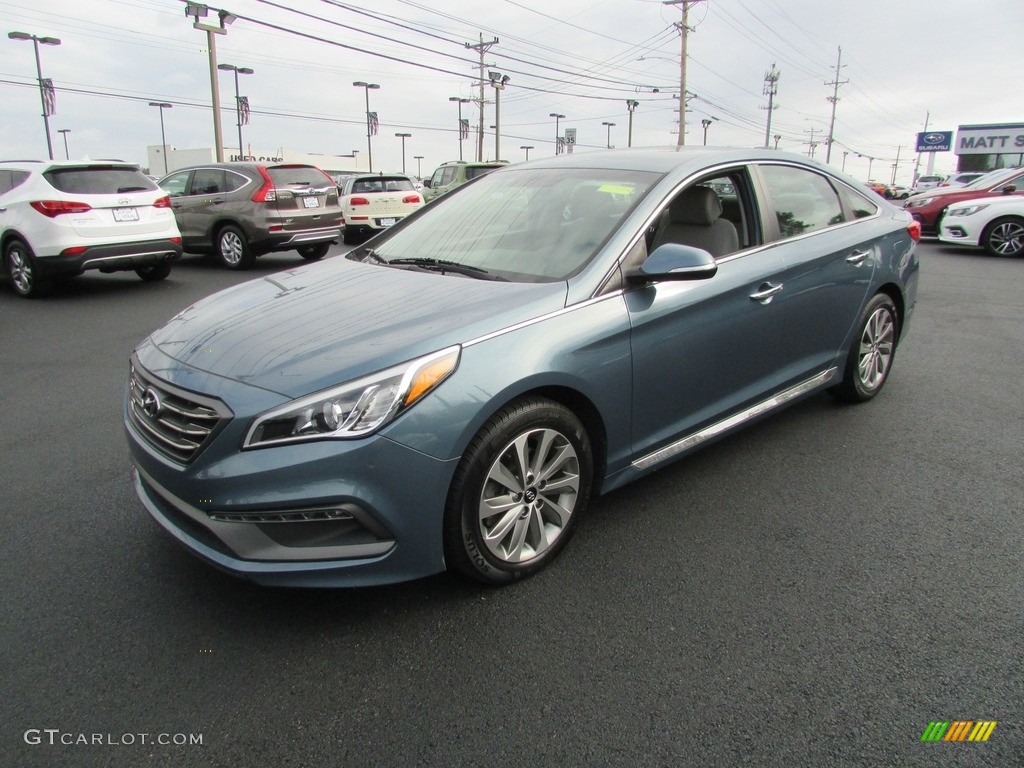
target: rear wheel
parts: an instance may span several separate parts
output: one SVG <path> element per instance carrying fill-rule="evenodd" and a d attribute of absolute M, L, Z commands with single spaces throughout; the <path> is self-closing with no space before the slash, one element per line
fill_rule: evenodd
<path fill-rule="evenodd" d="M 982 244 L 987 252 L 995 256 L 1003 256 L 1016 257 L 1024 255 L 1024 219 L 1012 216 L 997 218 L 989 224 L 982 236 Z"/>
<path fill-rule="evenodd" d="M 4 254 L 6 269 L 10 279 L 12 287 L 17 294 L 26 298 L 33 298 L 45 294 L 50 286 L 48 282 L 39 278 L 35 258 L 27 244 L 19 240 L 12 240 L 8 245 Z"/>
<path fill-rule="evenodd" d="M 310 261 L 316 261 L 321 259 L 329 253 L 330 243 L 323 243 L 321 244 L 301 246 L 296 249 L 303 259 Z"/>
<path fill-rule="evenodd" d="M 890 372 L 898 335 L 898 317 L 894 303 L 887 295 L 880 293 L 873 297 L 862 314 L 847 360 L 843 380 L 830 390 L 837 398 L 849 402 L 863 402 L 871 399 L 881 390 Z"/>
<path fill-rule="evenodd" d="M 226 225 L 218 231 L 216 243 L 216 253 L 221 263 L 230 269 L 249 269 L 255 261 L 255 255 L 250 248 L 246 238 L 241 229 L 234 225 Z"/>
<path fill-rule="evenodd" d="M 344 244 L 351 245 L 356 244 L 357 238 L 355 231 L 349 227 L 345 227 L 342 236 Z"/>
<path fill-rule="evenodd" d="M 135 270 L 138 276 L 143 280 L 149 282 L 154 282 L 162 280 L 169 276 L 171 272 L 171 264 L 167 263 L 162 263 L 138 268 Z"/>
<path fill-rule="evenodd" d="M 535 573 L 549 563 L 567 542 L 589 501 L 593 462 L 591 446 L 585 428 L 576 416 L 562 405 L 546 399 L 530 398 L 509 405 L 493 416 L 471 442 L 456 471 L 446 505 L 444 535 L 447 566 L 475 580 L 496 585 L 505 584 Z"/>

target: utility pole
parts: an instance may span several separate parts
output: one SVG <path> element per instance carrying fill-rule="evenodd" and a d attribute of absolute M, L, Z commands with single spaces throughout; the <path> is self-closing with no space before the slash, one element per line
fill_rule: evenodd
<path fill-rule="evenodd" d="M 841 47 L 838 47 L 838 51 L 835 80 L 831 82 L 826 82 L 825 85 L 833 85 L 833 95 L 825 99 L 832 103 L 829 133 L 827 142 L 826 159 L 826 163 L 830 162 L 831 149 L 833 144 L 836 106 L 839 99 L 838 94 L 838 86 L 848 83 L 848 80 L 840 81 L 839 77 L 841 69 Z"/>
<path fill-rule="evenodd" d="M 627 100 L 626 103 L 629 116 L 628 127 L 628 141 L 627 146 L 631 148 L 632 144 L 633 113 L 639 105 L 639 102 L 635 100 Z"/>
<path fill-rule="evenodd" d="M 681 39 L 680 68 L 679 107 L 679 131 L 677 145 L 682 147 L 685 143 L 685 122 L 687 67 L 687 54 L 688 34 L 690 30 L 688 23 L 688 15 L 690 6 L 702 0 L 663 0 L 663 4 L 680 6 L 681 12 L 681 21 L 677 23 Z"/>
<path fill-rule="evenodd" d="M 775 62 L 772 62 L 771 69 L 765 72 L 763 93 L 768 96 L 767 119 L 764 148 L 768 148 L 771 135 L 771 126 L 773 110 L 776 108 L 774 104 L 774 98 L 778 90 L 778 82 L 781 73 L 776 67 Z"/>
<path fill-rule="evenodd" d="M 895 185 L 896 177 L 898 169 L 899 164 L 902 145 L 898 145 L 897 152 L 896 160 L 892 167 L 892 175 L 890 183 L 891 185 Z"/>
<path fill-rule="evenodd" d="M 484 123 L 485 91 L 485 83 L 488 82 L 485 76 L 485 53 L 493 46 L 499 43 L 499 39 L 495 38 L 485 43 L 480 33 L 479 42 L 474 44 L 468 43 L 464 44 L 467 49 L 477 50 L 479 54 L 479 95 L 478 99 L 479 115 L 477 146 L 477 162 L 483 162 Z"/>
<path fill-rule="evenodd" d="M 804 132 L 810 132 L 810 140 L 807 142 L 809 146 L 808 156 L 813 159 L 815 148 L 819 145 L 815 140 L 815 134 L 819 129 L 813 127 Z"/>

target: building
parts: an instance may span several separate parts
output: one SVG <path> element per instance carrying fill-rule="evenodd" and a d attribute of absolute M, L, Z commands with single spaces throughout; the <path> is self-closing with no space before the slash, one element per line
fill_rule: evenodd
<path fill-rule="evenodd" d="M 358 150 L 348 155 L 332 155 L 300 152 L 289 148 L 282 148 L 266 151 L 257 151 L 249 147 L 249 154 L 244 157 L 239 155 L 237 149 L 225 148 L 223 154 L 225 161 L 230 162 L 239 161 L 306 164 L 313 165 L 333 175 L 367 172 L 361 165 Z M 167 144 L 166 149 L 166 172 L 169 173 L 180 168 L 208 163 L 216 162 L 214 148 L 188 149 L 179 149 Z M 164 146 L 160 145 L 147 146 L 147 151 L 150 173 L 160 176 L 165 174 Z"/>

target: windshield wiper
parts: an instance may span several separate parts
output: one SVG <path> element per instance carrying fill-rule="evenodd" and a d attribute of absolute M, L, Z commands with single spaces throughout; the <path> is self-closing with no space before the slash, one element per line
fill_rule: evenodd
<path fill-rule="evenodd" d="M 414 266 L 429 270 L 441 272 L 451 272 L 484 279 L 505 281 L 507 279 L 492 274 L 484 269 L 447 260 L 433 258 L 414 257 L 410 258 L 398 258 L 384 261 L 387 265 L 396 266 Z M 373 255 L 380 258 L 377 254 Z"/>

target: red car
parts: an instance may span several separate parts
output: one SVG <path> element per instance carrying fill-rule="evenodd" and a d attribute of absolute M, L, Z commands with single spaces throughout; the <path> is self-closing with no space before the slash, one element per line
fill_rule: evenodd
<path fill-rule="evenodd" d="M 934 188 L 912 196 L 905 201 L 904 208 L 921 224 L 922 234 L 933 236 L 938 234 L 940 220 L 950 205 L 965 200 L 1011 194 L 1019 195 L 1024 194 L 1024 168 L 1019 167 L 996 170 L 987 174 L 965 186 Z"/>

